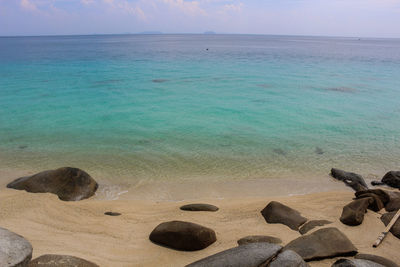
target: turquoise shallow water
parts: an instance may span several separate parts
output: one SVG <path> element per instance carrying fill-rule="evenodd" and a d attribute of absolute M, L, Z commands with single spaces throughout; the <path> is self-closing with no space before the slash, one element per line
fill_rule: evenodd
<path fill-rule="evenodd" d="M 85 36 L 0 38 L 0 167 L 7 168 L 39 169 L 71 165 L 110 177 L 124 177 L 130 179 L 177 179 L 234 178 L 305 177 L 327 173 L 331 167 L 336 166 L 366 173 L 379 174 L 400 165 L 400 39 L 372 39 L 231 35 L 117 35 L 113 36 Z"/>

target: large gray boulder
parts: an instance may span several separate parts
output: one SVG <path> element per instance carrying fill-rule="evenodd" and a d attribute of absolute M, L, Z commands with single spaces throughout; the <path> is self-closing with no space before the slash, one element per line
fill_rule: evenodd
<path fill-rule="evenodd" d="M 280 223 L 286 225 L 292 229 L 297 231 L 301 225 L 307 221 L 307 218 L 301 216 L 299 212 L 291 208 L 280 203 L 275 201 L 271 201 L 261 212 L 261 213 L 265 220 L 269 223 Z"/>
<path fill-rule="evenodd" d="M 98 187 L 97 182 L 87 173 L 77 168 L 64 167 L 54 170 L 44 171 L 31 176 L 23 177 L 17 179 L 7 185 L 7 187 L 19 190 L 24 190 L 33 193 L 52 193 L 58 195 L 59 199 L 66 201 L 76 201 L 88 198 L 94 195 Z"/>
<path fill-rule="evenodd" d="M 292 250 L 301 256 L 305 261 L 318 260 L 327 258 L 331 258 L 339 256 L 352 256 L 357 253 L 357 249 L 345 235 L 336 228 L 331 227 L 327 228 L 320 229 L 308 235 L 304 235 L 292 241 L 284 247 L 284 250 Z"/>
<path fill-rule="evenodd" d="M 32 247 L 30 243 L 23 237 L 8 230 L 0 227 L 0 267 L 6 267 L 27 266 L 28 262 L 32 259 Z"/>
<path fill-rule="evenodd" d="M 315 228 L 315 227 L 322 226 L 329 224 L 333 223 L 332 222 L 327 220 L 311 220 L 304 224 L 299 230 L 300 234 L 304 235 L 305 234 Z"/>
<path fill-rule="evenodd" d="M 389 171 L 389 172 L 385 174 L 381 181 L 385 184 L 395 188 L 399 188 L 400 190 L 400 171 Z"/>
<path fill-rule="evenodd" d="M 336 261 L 331 267 L 384 267 L 386 266 L 368 260 L 354 259 L 340 259 Z"/>
<path fill-rule="evenodd" d="M 298 254 L 291 250 L 285 250 L 277 256 L 275 260 L 274 260 L 270 263 L 269 267 L 305 267 L 309 266 Z"/>
<path fill-rule="evenodd" d="M 334 168 L 332 168 L 331 171 L 331 175 L 336 179 L 342 181 L 348 186 L 353 188 L 356 192 L 358 191 L 367 190 L 368 188 L 367 183 L 366 185 L 365 181 L 361 175 L 354 173 L 350 172 L 346 172 L 346 171 Z"/>
<path fill-rule="evenodd" d="M 47 254 L 39 257 L 33 260 L 29 263 L 28 267 L 99 267 L 98 265 L 89 261 L 77 257 L 66 255 Z"/>
<path fill-rule="evenodd" d="M 390 213 L 386 213 L 381 216 L 381 220 L 385 225 L 386 226 L 388 225 L 394 216 L 395 216 L 396 212 L 388 212 Z M 395 236 L 400 239 L 400 219 L 398 219 L 394 224 L 391 229 L 390 232 Z"/>
<path fill-rule="evenodd" d="M 278 238 L 270 236 L 254 235 L 252 236 L 247 236 L 240 239 L 237 242 L 239 246 L 251 243 L 258 243 L 263 242 L 267 243 L 278 244 L 282 243 L 282 240 Z"/>
<path fill-rule="evenodd" d="M 226 250 L 210 256 L 190 264 L 186 267 L 258 267 L 263 264 L 267 263 L 280 251 L 282 247 L 278 245 L 274 244 L 266 243 L 251 243 Z"/>
<path fill-rule="evenodd" d="M 361 199 L 355 200 L 343 207 L 342 216 L 341 214 L 340 220 L 342 223 L 351 226 L 355 226 L 359 225 L 363 222 L 364 216 L 367 211 L 367 209 L 371 202 L 373 202 L 373 198 L 363 198 Z"/>
<path fill-rule="evenodd" d="M 368 254 L 362 254 L 360 253 L 355 256 L 356 259 L 360 259 L 367 260 L 380 264 L 386 267 L 398 267 L 400 266 L 390 260 L 380 256 Z"/>
<path fill-rule="evenodd" d="M 213 212 L 218 211 L 219 208 L 215 206 L 210 204 L 197 203 L 195 204 L 188 204 L 180 207 L 181 210 L 188 211 L 206 211 Z"/>
<path fill-rule="evenodd" d="M 171 221 L 159 224 L 150 234 L 150 240 L 157 244 L 166 246 L 174 249 L 186 251 L 192 251 L 204 249 L 216 241 L 216 236 L 215 232 L 211 229 L 194 223 L 181 221 Z"/>

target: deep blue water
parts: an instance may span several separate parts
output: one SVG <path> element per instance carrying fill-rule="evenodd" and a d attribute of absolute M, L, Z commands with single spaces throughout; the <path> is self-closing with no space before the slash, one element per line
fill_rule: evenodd
<path fill-rule="evenodd" d="M 206 177 L 258 178 L 317 175 L 329 172 L 330 168 L 336 166 L 366 173 L 379 173 L 400 165 L 400 39 L 372 39 L 241 35 L 110 35 L 106 36 L 77 36 L 0 38 L 0 167 L 34 169 L 52 168 L 71 165 L 95 172 L 132 179 L 199 179 Z"/>

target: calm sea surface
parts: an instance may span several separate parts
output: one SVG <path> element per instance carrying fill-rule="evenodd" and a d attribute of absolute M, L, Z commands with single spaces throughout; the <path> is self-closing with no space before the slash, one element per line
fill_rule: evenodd
<path fill-rule="evenodd" d="M 385 39 L 331 38 L 236 35 L 116 35 L 112 36 L 84 36 L 0 38 L 0 167 L 33 170 L 70 166 L 80 167 L 92 173 L 114 178 L 154 180 L 167 179 L 245 179 L 252 178 L 307 177 L 328 173 L 333 166 L 363 173 L 380 174 L 387 170 L 400 168 L 400 40 Z"/>

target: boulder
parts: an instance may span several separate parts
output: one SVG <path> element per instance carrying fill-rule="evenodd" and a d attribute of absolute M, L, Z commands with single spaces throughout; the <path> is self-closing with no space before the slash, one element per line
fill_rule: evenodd
<path fill-rule="evenodd" d="M 316 227 L 321 226 L 323 226 L 327 224 L 331 224 L 333 222 L 326 220 L 312 220 L 310 221 L 309 221 L 302 226 L 299 231 L 300 233 L 300 234 L 304 235 L 305 234 Z"/>
<path fill-rule="evenodd" d="M 354 259 L 340 259 L 336 261 L 331 267 L 386 267 L 382 265 L 368 260 Z"/>
<path fill-rule="evenodd" d="M 267 243 L 278 244 L 282 243 L 282 240 L 278 238 L 270 236 L 255 235 L 253 236 L 247 236 L 237 241 L 238 245 L 243 245 L 251 243 L 258 243 L 263 242 Z"/>
<path fill-rule="evenodd" d="M 318 260 L 327 258 L 331 258 L 341 256 L 352 256 L 357 253 L 357 249 L 345 235 L 336 228 L 331 227 L 327 228 L 320 229 L 310 234 L 302 236 L 292 241 L 284 247 L 284 250 L 292 250 L 301 256 L 305 261 Z"/>
<path fill-rule="evenodd" d="M 398 238 L 400 238 L 400 219 L 398 219 L 394 224 L 391 229 L 390 231 L 392 234 Z M 386 226 L 390 223 L 391 219 L 395 216 L 396 212 L 388 212 L 390 213 L 386 213 L 381 216 L 381 220 L 385 225 Z"/>
<path fill-rule="evenodd" d="M 399 210 L 400 208 L 400 198 L 395 198 L 397 199 L 392 199 L 385 207 L 386 211 L 390 212 Z"/>
<path fill-rule="evenodd" d="M 392 187 L 400 189 L 400 171 L 389 171 L 389 172 L 385 174 L 381 181 L 385 184 Z"/>
<path fill-rule="evenodd" d="M 274 260 L 270 263 L 269 267 L 305 267 L 309 266 L 298 254 L 291 250 L 286 250 L 279 254 L 278 255 L 275 260 Z"/>
<path fill-rule="evenodd" d="M 66 201 L 76 201 L 88 198 L 94 195 L 98 187 L 97 182 L 87 173 L 77 168 L 64 167 L 54 170 L 44 171 L 31 176 L 23 177 L 17 179 L 7 185 L 7 187 L 19 190 L 23 190 L 34 193 L 52 193 L 58 195 L 59 199 Z"/>
<path fill-rule="evenodd" d="M 368 194 L 373 194 L 380 199 L 383 204 L 384 205 L 385 205 L 390 201 L 391 197 L 389 193 L 389 192 L 386 191 L 381 189 L 368 189 L 370 190 L 360 191 L 356 192 L 355 194 L 356 198 L 361 198 L 363 195 Z"/>
<path fill-rule="evenodd" d="M 340 169 L 332 168 L 331 171 L 331 175 L 336 179 L 342 181 L 347 185 L 353 188 L 356 192 L 359 191 L 367 190 L 369 188 L 368 187 L 364 180 L 362 176 L 358 174 L 341 170 Z"/>
<path fill-rule="evenodd" d="M 357 259 L 361 259 L 371 261 L 382 265 L 386 267 L 399 267 L 397 264 L 390 260 L 383 257 L 369 254 L 358 254 L 354 257 Z"/>
<path fill-rule="evenodd" d="M 265 243 L 251 243 L 226 250 L 210 256 L 190 264 L 186 267 L 252 267 L 265 266 L 261 264 L 267 264 L 271 259 L 275 257 L 277 253 L 281 250 L 281 246 L 275 244 Z"/>
<path fill-rule="evenodd" d="M 372 201 L 370 201 L 368 208 L 369 209 L 373 211 L 377 212 L 384 208 L 384 205 L 378 195 L 371 193 L 365 193 L 357 197 L 357 199 L 368 198 L 372 198 Z"/>
<path fill-rule="evenodd" d="M 340 220 L 342 223 L 351 226 L 355 226 L 359 225 L 363 222 L 364 216 L 364 215 L 367 211 L 368 206 L 374 201 L 373 198 L 367 197 L 369 198 L 364 198 L 352 201 L 352 202 L 343 207 L 342 216 L 341 214 Z"/>
<path fill-rule="evenodd" d="M 77 257 L 66 255 L 45 254 L 33 260 L 29 263 L 28 267 L 72 267 L 70 266 L 77 267 L 100 267 L 96 264 L 91 262 Z"/>
<path fill-rule="evenodd" d="M 191 204 L 185 205 L 180 207 L 181 210 L 190 211 L 207 211 L 214 212 L 219 210 L 219 208 L 213 205 L 207 204 L 197 203 L 199 204 Z"/>
<path fill-rule="evenodd" d="M 204 249 L 216 241 L 216 236 L 215 232 L 211 229 L 194 223 L 179 221 L 171 221 L 159 224 L 150 234 L 150 240 L 157 244 L 163 245 L 174 249 L 186 251 L 192 251 Z"/>
<path fill-rule="evenodd" d="M 28 262 L 32 259 L 32 247 L 30 243 L 23 237 L 8 230 L 0 227 L 0 266 L 4 267 L 23 266 L 27 266 Z"/>
<path fill-rule="evenodd" d="M 261 213 L 265 220 L 269 223 L 281 223 L 286 225 L 292 229 L 297 231 L 301 225 L 305 223 L 307 220 L 306 218 L 301 216 L 299 212 L 291 208 L 280 203 L 275 201 L 271 201 L 261 212 Z"/>

